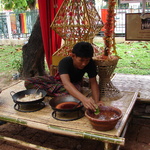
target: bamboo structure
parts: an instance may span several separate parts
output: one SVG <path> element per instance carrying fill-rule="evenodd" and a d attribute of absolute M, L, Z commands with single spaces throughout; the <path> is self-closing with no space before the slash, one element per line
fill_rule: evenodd
<path fill-rule="evenodd" d="M 93 44 L 93 39 L 98 32 L 100 31 L 103 26 L 103 23 L 96 9 L 91 0 L 87 1 L 88 0 L 64 0 L 64 1 L 54 19 L 51 25 L 51 27 L 64 41 L 64 42 L 63 46 L 59 49 L 58 48 L 57 52 L 53 55 L 68 56 L 71 51 L 73 46 L 78 42 L 82 41 L 86 41 L 94 45 L 94 49 L 95 49 L 99 48 Z"/>
<path fill-rule="evenodd" d="M 115 35 L 114 31 L 115 27 L 115 11 L 114 11 L 116 3 L 116 0 L 109 0 L 108 3 L 107 15 L 106 22 L 104 28 L 105 28 L 104 33 L 104 38 L 103 36 L 105 46 L 103 52 L 103 54 L 100 54 L 100 53 L 93 58 L 95 60 L 97 67 L 99 79 L 99 80 L 100 100 L 105 101 L 111 101 L 119 99 L 123 96 L 119 90 L 115 87 L 111 81 L 111 77 L 116 67 L 119 57 L 117 54 L 115 43 Z M 113 49 L 113 50 L 110 49 L 114 48 Z"/>
<path fill-rule="evenodd" d="M 117 56 L 116 59 L 108 60 L 94 60 L 96 64 L 98 72 L 99 80 L 99 84 L 100 96 L 100 100 L 105 101 L 111 101 L 116 100 L 122 97 L 123 95 L 113 84 L 111 80 L 112 73 L 113 73 L 116 67 L 118 60 Z"/>
<path fill-rule="evenodd" d="M 97 140 L 109 145 L 114 144 L 120 145 L 124 145 L 125 139 L 121 137 L 121 133 L 123 132 L 125 125 L 126 127 L 126 122 L 131 112 L 137 97 L 138 92 L 124 92 L 124 96 L 120 99 L 116 101 L 111 101 L 105 102 L 104 101 L 105 105 L 112 106 L 118 108 L 122 111 L 123 115 L 122 119 L 117 123 L 116 127 L 112 130 L 103 132 L 101 131 L 94 130 L 86 117 L 81 118 L 77 120 L 69 122 L 65 121 L 59 121 L 53 118 L 51 115 L 53 111 L 50 107 L 49 104 L 50 97 L 44 98 L 44 102 L 46 106 L 42 109 L 38 111 L 27 113 L 20 112 L 15 110 L 13 106 L 14 106 L 14 103 L 11 96 L 10 97 L 10 92 L 15 89 L 15 92 L 17 92 L 19 88 L 20 90 L 24 90 L 24 82 L 21 82 L 17 84 L 2 91 L 0 99 L 0 120 L 2 120 L 13 123 L 19 124 L 33 128 L 46 131 L 46 132 L 50 132 L 63 135 L 78 137 L 95 140 Z M 6 138 L 0 136 L 2 139 L 10 141 L 11 139 Z M 23 143 L 23 145 L 28 146 L 35 146 L 33 145 L 29 145 L 25 143 Z M 108 150 L 107 147 L 106 150 Z"/>

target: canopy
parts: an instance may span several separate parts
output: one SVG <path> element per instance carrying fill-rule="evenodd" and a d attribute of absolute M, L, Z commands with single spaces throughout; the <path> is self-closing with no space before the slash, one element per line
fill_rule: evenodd
<path fill-rule="evenodd" d="M 44 47 L 45 54 L 47 63 L 49 68 L 52 62 L 52 54 L 60 48 L 61 43 L 61 39 L 58 34 L 55 33 L 50 27 L 51 24 L 59 8 L 63 1 L 64 0 L 38 0 L 39 8 L 40 23 L 41 25 L 42 35 Z"/>

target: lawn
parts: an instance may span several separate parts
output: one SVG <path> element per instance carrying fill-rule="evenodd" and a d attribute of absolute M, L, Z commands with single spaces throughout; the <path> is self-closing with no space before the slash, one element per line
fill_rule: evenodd
<path fill-rule="evenodd" d="M 116 44 L 118 54 L 121 58 L 118 63 L 117 67 L 115 70 L 116 73 L 131 74 L 146 75 L 150 75 L 150 42 L 123 42 L 125 43 Z M 21 51 L 22 46 L 18 45 L 16 46 L 0 46 L 0 63 L 1 61 L 0 70 L 0 74 L 1 76 L 10 75 L 17 73 L 21 64 L 20 64 L 22 56 L 22 49 Z M 101 47 L 103 45 L 98 43 L 94 43 Z"/>
<path fill-rule="evenodd" d="M 10 84 L 15 81 L 11 80 L 13 79 L 13 75 L 17 73 L 19 69 L 21 60 L 22 52 L 22 46 L 0 46 L 0 63 L 1 61 L 0 70 L 0 89 L 2 89 L 6 86 L 10 85 Z"/>
<path fill-rule="evenodd" d="M 121 57 L 117 65 L 117 68 L 115 69 L 115 73 L 131 74 L 146 75 L 150 75 L 150 42 L 123 42 L 125 43 L 116 44 L 117 50 L 118 55 Z M 99 46 L 103 46 L 102 44 L 96 43 L 95 44 Z"/>

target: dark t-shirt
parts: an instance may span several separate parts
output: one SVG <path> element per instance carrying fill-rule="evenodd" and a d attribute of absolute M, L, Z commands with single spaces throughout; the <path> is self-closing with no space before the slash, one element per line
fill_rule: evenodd
<path fill-rule="evenodd" d="M 84 69 L 78 69 L 74 67 L 72 57 L 69 56 L 64 58 L 60 61 L 58 68 L 59 73 L 60 75 L 63 74 L 69 74 L 71 82 L 74 83 L 80 82 L 82 79 L 85 73 L 87 73 L 89 78 L 92 78 L 96 76 L 97 74 L 96 67 L 94 61 L 91 59 L 87 66 L 86 65 Z"/>

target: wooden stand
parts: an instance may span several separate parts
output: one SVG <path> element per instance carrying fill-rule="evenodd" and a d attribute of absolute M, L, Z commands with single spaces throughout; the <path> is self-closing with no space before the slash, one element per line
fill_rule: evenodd
<path fill-rule="evenodd" d="M 114 129 L 109 131 L 103 131 L 105 132 L 94 130 L 86 117 L 73 121 L 68 122 L 66 121 L 59 121 L 55 119 L 51 116 L 52 111 L 53 111 L 49 105 L 49 103 L 50 97 L 45 98 L 44 102 L 46 106 L 42 109 L 38 111 L 31 113 L 32 112 L 28 113 L 19 112 L 14 109 L 14 103 L 10 94 L 12 90 L 16 92 L 20 91 L 25 89 L 24 84 L 24 82 L 20 82 L 20 83 L 13 86 L 7 89 L 2 91 L 0 98 L 0 120 L 1 120 L 14 123 L 19 124 L 33 128 L 46 131 L 64 135 L 78 137 L 85 138 L 93 140 L 97 140 L 103 142 L 105 146 L 104 150 L 107 150 L 115 144 L 120 145 L 124 145 L 125 139 L 126 138 L 121 137 L 121 135 L 127 122 L 129 116 L 131 112 L 137 97 L 138 92 L 124 92 L 124 96 L 116 101 L 111 101 L 105 102 L 104 101 L 105 105 L 109 105 L 117 108 L 117 107 L 122 111 L 123 115 L 122 119 L 119 121 Z M 18 144 L 24 144 L 23 142 L 16 140 L 13 139 L 12 142 L 18 142 Z M 2 138 L 9 141 L 12 139 L 5 137 Z M 33 149 L 33 145 L 29 144 L 28 143 L 28 147 L 32 147 Z"/>

